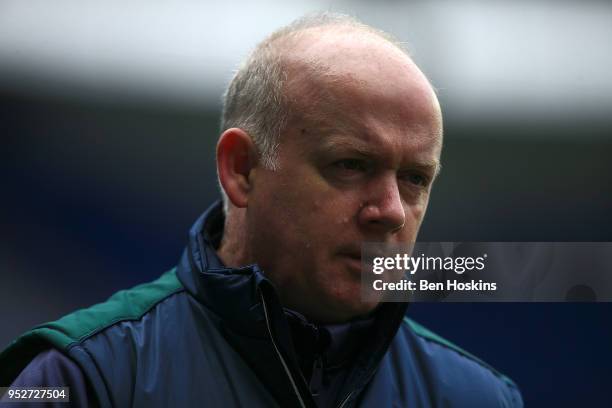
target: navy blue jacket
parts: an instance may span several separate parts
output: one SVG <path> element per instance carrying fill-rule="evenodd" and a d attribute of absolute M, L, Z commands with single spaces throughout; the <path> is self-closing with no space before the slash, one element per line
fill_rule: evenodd
<path fill-rule="evenodd" d="M 313 407 L 315 403 L 301 372 L 285 314 L 273 286 L 256 265 L 233 269 L 222 267 L 213 246 L 222 233 L 223 218 L 219 202 L 200 218 L 191 230 L 189 244 L 178 266 L 153 282 L 117 293 L 104 303 L 70 314 L 57 321 L 38 326 L 15 341 L 0 355 L 0 386 L 9 385 L 35 356 L 46 349 L 55 348 L 77 363 L 86 377 L 98 403 L 103 407 L 122 406 Z M 369 338 L 353 362 L 335 403 L 339 407 L 522 407 L 520 392 L 512 381 L 485 363 L 405 317 L 406 304 L 388 303 L 380 307 Z"/>

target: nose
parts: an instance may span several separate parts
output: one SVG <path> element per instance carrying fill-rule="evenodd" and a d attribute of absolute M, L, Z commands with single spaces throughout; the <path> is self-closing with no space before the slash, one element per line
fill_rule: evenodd
<path fill-rule="evenodd" d="M 386 177 L 382 180 L 378 180 L 368 189 L 367 198 L 364 202 L 359 214 L 359 221 L 364 227 L 386 233 L 392 233 L 401 230 L 405 223 L 406 217 L 404 203 L 400 194 L 399 189 L 395 175 L 391 177 Z"/>

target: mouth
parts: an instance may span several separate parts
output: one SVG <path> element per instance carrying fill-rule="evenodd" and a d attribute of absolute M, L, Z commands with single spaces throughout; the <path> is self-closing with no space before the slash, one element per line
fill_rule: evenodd
<path fill-rule="evenodd" d="M 361 249 L 359 248 L 347 248 L 339 253 L 340 258 L 349 266 L 351 270 L 355 270 L 361 273 L 362 266 L 362 262 Z"/>

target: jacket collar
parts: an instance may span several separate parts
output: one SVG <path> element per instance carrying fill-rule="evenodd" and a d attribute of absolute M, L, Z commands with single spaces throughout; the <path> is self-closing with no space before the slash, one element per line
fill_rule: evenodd
<path fill-rule="evenodd" d="M 257 265 L 247 265 L 240 268 L 229 268 L 225 267 L 217 254 L 216 249 L 219 245 L 223 229 L 224 219 L 221 202 L 217 201 L 202 214 L 192 227 L 189 233 L 189 241 L 177 269 L 177 274 L 187 291 L 203 304 L 220 317 L 224 324 L 231 326 L 236 331 L 249 336 L 266 337 L 265 316 L 261 309 L 261 302 L 259 293 L 262 283 L 267 280 Z"/>
<path fill-rule="evenodd" d="M 248 361 L 251 366 L 271 390 L 279 390 L 277 384 L 286 380 L 277 379 L 269 369 L 270 361 L 261 347 L 262 342 L 257 340 L 267 339 L 271 336 L 274 343 L 280 350 L 299 381 L 297 385 L 305 398 L 305 406 L 315 406 L 307 387 L 299 371 L 299 364 L 294 349 L 287 320 L 273 286 L 256 264 L 235 268 L 228 268 L 223 265 L 216 252 L 223 231 L 224 219 L 221 202 L 217 201 L 196 221 L 190 231 L 188 244 L 177 269 L 177 276 L 191 295 L 215 314 L 223 326 L 227 327 L 228 339 Z M 356 358 L 340 394 L 345 407 L 351 406 L 361 391 L 369 382 L 399 327 L 407 308 L 407 303 L 385 303 L 378 308 L 370 339 L 375 339 L 366 345 Z M 285 401 L 294 396 L 283 394 L 276 397 Z M 271 326 L 266 325 L 266 313 L 269 322 Z"/>

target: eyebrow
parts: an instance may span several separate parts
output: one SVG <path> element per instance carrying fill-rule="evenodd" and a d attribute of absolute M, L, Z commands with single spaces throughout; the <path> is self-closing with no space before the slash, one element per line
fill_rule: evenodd
<path fill-rule="evenodd" d="M 430 161 L 418 163 L 414 164 L 412 167 L 422 170 L 422 171 L 431 172 L 433 178 L 437 177 L 441 171 L 442 166 L 439 160 L 432 160 L 434 161 Z"/>
<path fill-rule="evenodd" d="M 378 154 L 365 142 L 357 138 L 351 138 L 350 140 L 345 136 L 337 136 L 332 138 L 328 137 L 321 144 L 322 149 L 327 150 L 346 150 L 364 157 L 373 157 L 382 160 Z M 411 159 L 411 164 L 406 168 L 411 168 L 430 173 L 435 177 L 440 173 L 442 165 L 438 159 L 428 160 Z"/>
<path fill-rule="evenodd" d="M 332 137 L 327 136 L 323 142 L 322 141 L 321 147 L 326 150 L 340 150 L 344 149 L 353 151 L 364 156 L 370 156 L 377 155 L 373 152 L 371 147 L 367 145 L 367 143 L 359 139 L 355 138 L 351 138 L 351 141 L 347 140 L 347 137 L 340 136 L 336 136 Z"/>

